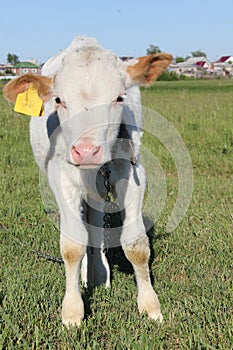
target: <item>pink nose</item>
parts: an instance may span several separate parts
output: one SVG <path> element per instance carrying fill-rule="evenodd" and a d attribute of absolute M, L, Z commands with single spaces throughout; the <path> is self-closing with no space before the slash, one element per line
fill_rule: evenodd
<path fill-rule="evenodd" d="M 81 144 L 72 147 L 71 152 L 74 163 L 78 165 L 95 165 L 100 163 L 101 162 L 102 154 L 102 147 L 100 146 L 96 146 L 92 144 L 84 143 L 85 144 Z"/>

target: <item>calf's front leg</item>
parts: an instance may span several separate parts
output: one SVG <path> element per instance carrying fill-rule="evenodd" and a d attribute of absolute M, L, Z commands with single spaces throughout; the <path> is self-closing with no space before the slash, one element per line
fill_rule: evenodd
<path fill-rule="evenodd" d="M 142 166 L 135 166 L 130 173 L 128 183 L 127 185 L 123 184 L 122 188 L 118 187 L 119 192 L 125 193 L 124 201 L 125 211 L 125 218 L 123 226 L 121 242 L 125 254 L 127 258 L 131 263 L 134 269 L 137 283 L 138 291 L 137 303 L 138 303 L 139 312 L 146 312 L 150 318 L 161 322 L 163 317 L 160 310 L 160 306 L 158 298 L 151 284 L 148 261 L 149 263 L 150 252 L 149 241 L 145 231 L 142 214 L 142 206 L 146 183 L 144 170 Z"/>
<path fill-rule="evenodd" d="M 81 321 L 84 316 L 84 306 L 80 291 L 79 279 L 80 271 L 80 264 L 86 250 L 85 246 L 79 244 L 72 241 L 62 234 L 61 233 L 60 245 L 63 258 L 65 266 L 66 278 L 66 290 L 62 306 L 62 323 L 68 327 L 74 325 L 80 326 Z"/>
<path fill-rule="evenodd" d="M 153 289 L 151 282 L 150 277 L 148 262 L 150 254 L 148 238 L 146 236 L 130 244 L 123 246 L 124 252 L 127 258 L 131 263 L 134 269 L 137 283 L 138 291 L 138 295 L 137 300 L 138 308 L 140 313 L 145 312 L 148 314 L 149 318 L 162 322 L 163 318 L 160 309 L 160 304 L 157 296 Z"/>
<path fill-rule="evenodd" d="M 81 214 L 82 210 L 82 204 L 80 196 L 80 190 L 78 186 L 74 186 L 74 181 L 78 176 L 77 170 L 66 163 L 57 161 L 55 158 L 48 162 L 48 175 L 50 186 L 55 196 L 60 212 L 60 229 L 61 233 L 60 240 L 60 246 L 61 252 L 64 262 L 66 274 L 66 290 L 62 308 L 62 322 L 68 327 L 71 325 L 77 325 L 79 326 L 84 316 L 84 305 L 81 296 L 79 283 L 80 265 L 82 259 L 85 253 L 88 240 L 88 234 L 82 220 Z"/>

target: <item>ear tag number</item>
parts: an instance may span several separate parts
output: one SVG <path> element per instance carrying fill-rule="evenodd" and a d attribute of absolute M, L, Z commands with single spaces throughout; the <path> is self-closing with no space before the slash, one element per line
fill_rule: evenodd
<path fill-rule="evenodd" d="M 36 89 L 31 84 L 28 89 L 24 92 L 23 93 L 19 93 L 17 96 L 16 102 L 14 107 L 14 111 L 19 113 L 31 116 L 42 116 L 44 115 L 43 102 L 41 98 L 39 96 Z"/>

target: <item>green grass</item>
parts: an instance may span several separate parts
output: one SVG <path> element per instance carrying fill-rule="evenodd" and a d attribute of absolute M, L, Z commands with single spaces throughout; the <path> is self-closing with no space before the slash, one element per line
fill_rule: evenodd
<path fill-rule="evenodd" d="M 132 271 L 118 250 L 110 251 L 113 278 L 111 291 L 101 287 L 88 291 L 82 290 L 87 312 L 86 317 L 80 329 L 66 330 L 61 326 L 61 303 L 65 289 L 64 266 L 39 259 L 32 253 L 32 249 L 40 249 L 44 252 L 59 256 L 59 233 L 48 216 L 46 216 L 40 196 L 37 167 L 34 162 L 29 142 L 28 119 L 12 112 L 12 107 L 4 101 L 0 90 L 0 122 L 1 172 L 0 189 L 2 196 L 0 208 L 1 260 L 2 265 L 1 284 L 1 329 L 0 348 L 7 349 L 133 349 L 214 349 L 231 350 L 233 342 L 233 292 L 232 288 L 233 214 L 233 161 L 233 81 L 211 81 L 157 82 L 151 89 L 142 91 L 143 105 L 156 110 L 169 120 L 176 128 L 187 146 L 192 160 L 194 176 L 194 186 L 192 200 L 187 214 L 177 229 L 169 234 L 165 232 L 166 221 L 175 203 L 178 183 L 176 169 L 170 155 L 159 142 L 145 133 L 143 142 L 157 157 L 166 176 L 167 190 L 166 205 L 159 219 L 150 235 L 152 246 L 151 272 L 154 286 L 159 296 L 165 321 L 161 327 L 138 313 L 136 305 L 136 288 Z"/>

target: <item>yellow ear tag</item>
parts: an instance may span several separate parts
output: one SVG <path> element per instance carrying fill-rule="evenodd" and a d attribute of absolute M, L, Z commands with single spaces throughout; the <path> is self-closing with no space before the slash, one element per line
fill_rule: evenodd
<path fill-rule="evenodd" d="M 44 115 L 43 102 L 41 98 L 39 96 L 36 89 L 31 84 L 28 89 L 24 92 L 23 93 L 19 93 L 17 96 L 16 102 L 14 107 L 14 111 L 19 113 L 31 116 L 40 116 Z"/>

